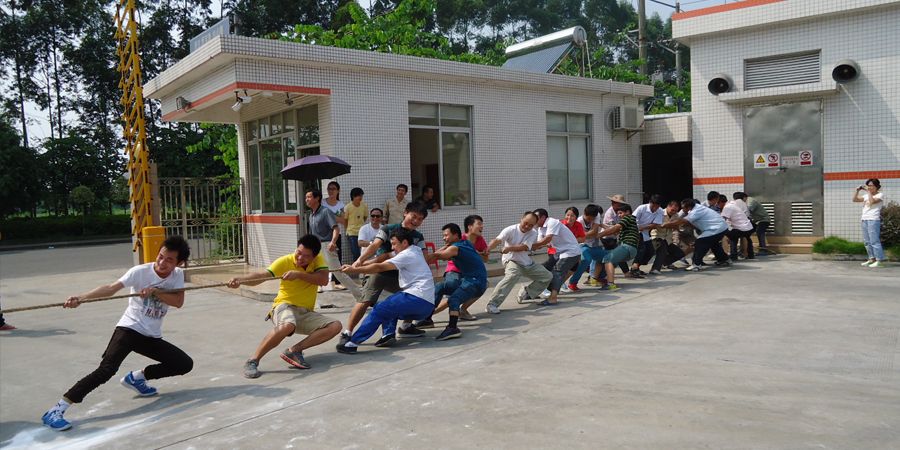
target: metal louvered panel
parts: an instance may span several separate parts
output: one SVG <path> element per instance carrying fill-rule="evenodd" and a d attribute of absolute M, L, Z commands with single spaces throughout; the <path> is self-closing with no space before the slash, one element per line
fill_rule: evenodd
<path fill-rule="evenodd" d="M 801 235 L 813 235 L 813 204 L 810 202 L 798 202 L 791 204 L 791 228 L 792 234 Z"/>
<path fill-rule="evenodd" d="M 799 54 L 784 55 L 759 59 L 745 60 L 744 75 L 744 89 L 748 90 L 819 82 L 821 78 L 821 70 L 820 51 Z"/>
<path fill-rule="evenodd" d="M 766 231 L 767 235 L 771 233 L 775 230 L 775 203 L 761 203 L 769 218 L 769 225 Z"/>

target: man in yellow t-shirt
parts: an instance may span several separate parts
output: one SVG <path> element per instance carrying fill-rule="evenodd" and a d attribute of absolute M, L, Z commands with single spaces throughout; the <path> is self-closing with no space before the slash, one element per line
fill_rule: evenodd
<path fill-rule="evenodd" d="M 329 318 L 314 311 L 317 294 L 317 287 L 328 284 L 329 276 L 328 267 L 321 252 L 321 243 L 318 238 L 312 235 L 305 235 L 298 242 L 297 248 L 294 253 L 280 257 L 271 264 L 266 271 L 260 271 L 228 280 L 227 287 L 238 288 L 241 284 L 256 285 L 264 281 L 258 279 L 270 276 L 281 279 L 279 290 L 267 319 L 272 318 L 274 327 L 261 341 L 252 357 L 244 364 L 244 376 L 248 378 L 258 378 L 261 373 L 258 369 L 259 360 L 267 353 L 296 332 L 307 336 L 295 345 L 286 349 L 280 356 L 293 367 L 304 369 L 311 368 L 303 356 L 302 351 L 330 340 L 342 330 L 341 322 Z"/>
<path fill-rule="evenodd" d="M 361 251 L 358 241 L 359 237 L 359 231 L 366 221 L 366 217 L 369 212 L 367 204 L 362 201 L 364 193 L 362 189 L 358 187 L 354 187 L 351 191 L 351 203 L 344 206 L 344 217 L 347 221 L 346 230 L 346 234 L 350 243 L 351 253 L 354 261 L 359 258 Z"/>

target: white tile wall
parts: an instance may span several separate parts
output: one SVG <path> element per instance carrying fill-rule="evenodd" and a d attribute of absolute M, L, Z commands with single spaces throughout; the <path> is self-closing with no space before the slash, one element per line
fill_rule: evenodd
<path fill-rule="evenodd" d="M 745 59 L 803 51 L 821 49 L 822 81 L 830 80 L 832 67 L 840 60 L 853 59 L 859 64 L 861 71 L 859 79 L 843 86 L 838 94 L 824 97 L 823 141 L 824 147 L 824 173 L 835 173 L 900 170 L 900 47 L 888 44 L 900 40 L 900 2 L 855 1 L 842 3 L 846 9 L 877 4 L 881 7 L 844 12 L 802 22 L 793 22 L 719 34 L 692 37 L 691 73 L 694 92 L 692 97 L 694 177 L 742 176 L 743 137 L 741 127 L 742 106 L 725 104 L 707 92 L 706 86 L 713 73 L 725 73 L 731 76 L 738 90 L 743 87 L 743 63 Z M 865 180 L 824 181 L 825 234 L 860 240 L 858 204 L 850 203 L 853 188 Z M 716 27 L 738 26 L 726 12 L 687 20 L 694 24 L 716 20 Z M 788 1 L 778 8 L 835 8 L 836 2 Z M 881 179 L 887 196 L 899 196 L 900 179 Z M 740 186 L 703 185 L 695 187 L 695 194 L 722 188 L 729 193 Z M 675 34 L 684 35 L 699 32 L 692 28 L 682 28 Z M 779 4 L 747 8 L 762 11 Z M 683 25 L 676 21 L 676 31 Z"/>
<path fill-rule="evenodd" d="M 523 211 L 543 206 L 558 215 L 570 204 L 583 208 L 590 201 L 584 200 L 549 205 L 546 166 L 546 111 L 557 111 L 590 114 L 592 118 L 593 197 L 602 205 L 607 205 L 606 195 L 624 193 L 637 204 L 640 198 L 640 170 L 639 135 L 626 141 L 624 133 L 611 133 L 607 126 L 607 112 L 615 104 L 637 104 L 637 99 L 609 94 L 605 95 L 554 89 L 540 89 L 471 82 L 467 80 L 439 80 L 381 72 L 359 72 L 329 68 L 300 67 L 290 64 L 240 59 L 236 61 L 239 81 L 283 84 L 331 89 L 331 96 L 319 98 L 321 153 L 341 157 L 353 166 L 352 172 L 338 179 L 346 196 L 353 187 L 363 187 L 369 207 L 382 206 L 399 183 L 410 184 L 408 117 L 409 101 L 470 105 L 473 113 L 472 141 L 474 161 L 474 207 L 450 207 L 429 215 L 421 229 L 427 240 L 440 243 L 440 227 L 449 222 L 461 223 L 466 215 L 476 213 L 485 218 L 487 235 L 491 237 L 504 227 L 517 221 Z M 273 244 L 273 239 L 283 239 L 293 245 L 297 234 L 289 235 L 288 225 L 248 225 L 250 264 L 261 265 L 291 249 Z"/>
<path fill-rule="evenodd" d="M 640 133 L 641 145 L 652 145 L 685 142 L 689 142 L 692 140 L 691 133 L 692 129 L 691 124 L 691 117 L 690 112 L 670 115 L 668 114 L 661 117 L 651 116 L 645 116 L 644 131 Z"/>

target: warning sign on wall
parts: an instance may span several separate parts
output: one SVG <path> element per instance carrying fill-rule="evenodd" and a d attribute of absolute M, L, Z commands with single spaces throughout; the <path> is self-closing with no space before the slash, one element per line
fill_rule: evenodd
<path fill-rule="evenodd" d="M 766 158 L 765 154 L 761 153 L 757 153 L 753 155 L 754 163 L 754 168 L 758 169 L 761 168 L 766 168 L 767 166 Z"/>
<path fill-rule="evenodd" d="M 766 153 L 766 163 L 768 168 L 777 168 L 781 166 L 781 158 L 780 153 L 774 152 L 776 153 Z"/>
<path fill-rule="evenodd" d="M 799 153 L 800 166 L 809 166 L 813 165 L 813 158 L 812 151 L 804 150 Z"/>

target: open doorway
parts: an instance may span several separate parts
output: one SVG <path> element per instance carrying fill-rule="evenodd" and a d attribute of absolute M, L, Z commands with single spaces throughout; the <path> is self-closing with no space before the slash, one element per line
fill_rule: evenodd
<path fill-rule="evenodd" d="M 417 198 L 422 192 L 422 187 L 426 185 L 432 186 L 435 190 L 435 198 L 440 199 L 439 188 L 440 184 L 439 141 L 439 131 L 434 129 L 410 128 L 410 138 L 411 198 Z"/>
<path fill-rule="evenodd" d="M 692 142 L 673 143 L 642 146 L 642 171 L 643 189 L 645 196 L 645 202 L 650 195 L 660 194 L 665 201 L 674 200 L 680 200 L 693 197 L 692 156 Z"/>

